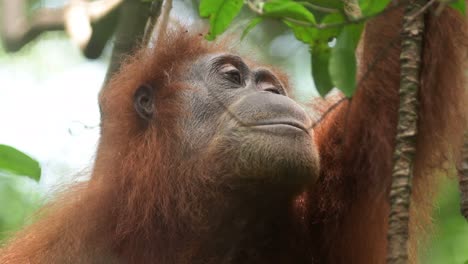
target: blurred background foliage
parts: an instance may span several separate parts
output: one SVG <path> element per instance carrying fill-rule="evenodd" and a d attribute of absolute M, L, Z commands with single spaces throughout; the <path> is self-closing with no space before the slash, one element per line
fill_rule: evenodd
<path fill-rule="evenodd" d="M 69 41 L 64 33 L 54 32 L 44 34 L 13 55 L 0 48 L 0 143 L 11 146 L 24 152 L 34 160 L 21 158 L 11 161 L 12 156 L 5 156 L 6 152 L 0 153 L 0 167 L 3 160 L 28 164 L 33 167 L 36 160 L 40 166 L 39 175 L 36 170 L 22 171 L 0 168 L 0 243 L 16 230 L 31 221 L 34 212 L 52 196 L 55 190 L 60 190 L 69 182 L 85 179 L 91 166 L 99 134 L 99 112 L 97 104 L 97 95 L 103 82 L 113 42 L 107 46 L 102 56 L 96 60 L 87 60 L 81 54 L 78 48 Z M 308 50 L 308 46 L 297 41 L 291 31 L 285 26 L 275 21 L 264 21 L 251 32 L 243 41 L 233 42 L 233 46 L 252 56 L 285 69 L 292 79 L 293 84 L 297 87 L 296 96 L 304 102 L 318 94 L 311 78 L 311 70 Z M 468 224 L 460 214 L 458 185 L 455 176 L 442 182 L 434 214 L 434 225 L 430 240 L 421 249 L 422 263 L 468 263 Z M 191 0 L 175 1 L 171 17 L 183 24 L 199 26 L 197 11 Z M 63 4 L 66 0 L 28 0 L 30 10 L 42 6 L 57 6 Z M 242 12 L 231 28 L 230 32 L 237 32 L 247 24 L 251 18 L 246 12 Z"/>
<path fill-rule="evenodd" d="M 433 229 L 430 235 L 430 240 L 420 250 L 422 258 L 420 263 L 437 264 L 464 264 L 468 263 L 468 225 L 466 220 L 461 216 L 459 203 L 460 201 L 457 178 L 453 177 L 441 182 L 433 217 L 434 223 Z"/>

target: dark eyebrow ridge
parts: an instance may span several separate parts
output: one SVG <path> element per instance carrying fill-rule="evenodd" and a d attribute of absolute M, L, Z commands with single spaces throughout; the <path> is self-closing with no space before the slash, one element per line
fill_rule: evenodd
<path fill-rule="evenodd" d="M 237 68 L 244 73 L 249 71 L 248 67 L 240 56 L 229 54 L 223 54 L 212 59 L 214 67 L 214 69 L 217 69 L 222 66 L 226 64 L 231 64 Z"/>

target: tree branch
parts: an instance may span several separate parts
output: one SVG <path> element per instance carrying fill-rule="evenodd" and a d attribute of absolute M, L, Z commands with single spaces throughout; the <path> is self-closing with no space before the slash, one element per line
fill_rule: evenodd
<path fill-rule="evenodd" d="M 0 22 L 1 26 L 0 33 L 4 47 L 7 52 L 15 52 L 21 49 L 25 45 L 30 42 L 44 32 L 48 31 L 67 30 L 73 40 L 77 42 L 83 50 L 86 50 L 88 44 L 91 37 L 92 29 L 91 24 L 97 24 L 118 8 L 123 0 L 101 0 L 90 2 L 83 0 L 73 0 L 68 4 L 60 8 L 41 8 L 33 12 L 31 19 L 27 17 L 27 0 L 0 0 L 1 9 Z"/>
<path fill-rule="evenodd" d="M 22 48 L 25 44 L 29 42 L 45 31 L 60 30 L 64 30 L 65 24 L 64 22 L 63 9 L 52 9 L 46 8 L 40 9 L 33 13 L 32 17 L 28 20 L 26 16 L 26 0 L 20 0 L 12 1 L 8 0 L 2 0 L 0 1 L 2 13 L 0 17 L 1 21 L 0 22 L 1 27 L 0 32 L 5 50 L 9 52 L 15 52 Z"/>
<path fill-rule="evenodd" d="M 146 24 L 150 13 L 150 3 L 139 0 L 125 0 L 120 9 L 120 14 L 116 34 L 115 41 L 108 70 L 106 74 L 103 90 L 114 73 L 116 73 L 120 67 L 124 57 L 130 55 L 140 44 L 143 39 Z"/>
<path fill-rule="evenodd" d="M 308 2 L 305 1 L 301 2 L 297 2 L 308 8 L 314 10 L 325 13 L 339 13 L 340 11 L 339 9 L 324 7 L 320 5 L 315 4 Z"/>
<path fill-rule="evenodd" d="M 159 17 L 161 13 L 161 9 L 163 2 L 163 0 L 154 0 L 156 1 L 152 1 L 150 9 L 149 16 L 145 29 L 144 35 L 143 42 L 145 46 L 149 44 L 151 42 L 153 35 L 154 29 L 157 23 Z"/>
<path fill-rule="evenodd" d="M 403 0 L 387 8 L 380 12 L 365 16 L 359 16 L 354 19 L 350 19 L 345 22 L 332 23 L 322 24 L 315 24 L 308 22 L 299 20 L 289 17 L 281 17 L 286 21 L 293 23 L 299 26 L 311 27 L 312 28 L 321 29 L 338 28 L 349 25 L 362 23 L 370 19 L 384 14 L 400 7 L 409 0 Z M 259 15 L 263 15 L 263 10 L 254 3 L 248 1 L 247 4 L 250 10 Z M 351 14 L 347 14 L 347 16 L 349 19 Z M 350 12 L 353 10 L 349 10 L 346 12 Z"/>
<path fill-rule="evenodd" d="M 396 141 L 396 148 L 394 154 L 394 165 L 392 175 L 392 184 L 390 194 L 390 202 L 391 208 L 389 220 L 388 239 L 387 263 L 396 264 L 408 263 L 408 232 L 409 212 L 413 172 L 413 161 L 416 151 L 416 145 L 418 110 L 419 103 L 417 97 L 420 84 L 420 70 L 422 47 L 422 41 L 424 29 L 424 22 L 423 15 L 419 12 L 426 2 L 425 0 L 413 0 L 407 5 L 403 19 L 402 38 L 402 49 L 400 59 L 401 69 L 400 92 L 399 90 L 400 102 Z M 419 17 L 414 15 L 419 13 Z"/>
<path fill-rule="evenodd" d="M 156 36 L 156 41 L 158 36 L 164 33 L 167 29 L 170 17 L 170 12 L 172 8 L 173 4 L 173 0 L 156 0 L 152 2 L 150 14 L 145 32 L 144 43 L 146 45 L 153 40 L 152 37 Z M 156 31 L 156 35 L 155 34 L 154 30 Z M 157 43 L 154 44 L 157 45 Z"/>
<path fill-rule="evenodd" d="M 162 13 L 159 20 L 158 19 L 157 30 L 157 34 L 163 34 L 167 29 L 169 21 L 170 13 L 170 12 L 172 8 L 172 0 L 164 0 L 163 6 L 162 9 Z"/>

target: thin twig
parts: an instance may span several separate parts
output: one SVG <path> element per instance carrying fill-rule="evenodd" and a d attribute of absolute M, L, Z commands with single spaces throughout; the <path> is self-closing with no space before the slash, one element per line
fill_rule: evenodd
<path fill-rule="evenodd" d="M 325 7 L 315 4 L 308 2 L 304 2 L 305 1 L 301 2 L 296 2 L 300 4 L 301 4 L 306 7 L 310 8 L 310 9 L 325 13 L 339 13 L 340 11 L 340 10 L 332 8 Z"/>
<path fill-rule="evenodd" d="M 311 129 L 313 129 L 317 126 L 334 110 L 342 103 L 346 101 L 348 101 L 348 99 L 347 97 L 343 97 L 334 103 L 324 112 L 322 114 L 319 119 L 312 124 Z"/>
<path fill-rule="evenodd" d="M 446 7 L 451 4 L 459 0 L 451 0 L 449 1 L 437 1 L 439 2 L 437 8 L 434 13 L 435 16 L 439 16 Z"/>
<path fill-rule="evenodd" d="M 163 1 L 164 0 L 155 0 L 153 1 L 152 1 L 150 9 L 149 16 L 146 27 L 145 26 L 145 31 L 143 39 L 143 45 L 146 46 L 150 43 L 152 38 L 154 29 L 156 25 L 158 19 L 161 13 L 161 9 Z"/>
<path fill-rule="evenodd" d="M 170 12 L 172 8 L 172 0 L 164 0 L 160 17 L 156 26 L 156 34 L 159 35 L 164 35 L 167 30 L 170 17 Z"/>
<path fill-rule="evenodd" d="M 430 0 L 429 2 L 424 5 L 421 9 L 409 18 L 410 20 L 414 19 L 418 17 L 422 14 L 426 12 L 428 8 L 437 2 L 439 1 L 437 0 Z"/>

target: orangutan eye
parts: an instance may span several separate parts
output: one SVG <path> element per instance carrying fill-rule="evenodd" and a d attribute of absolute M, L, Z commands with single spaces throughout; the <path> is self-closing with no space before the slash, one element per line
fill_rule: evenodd
<path fill-rule="evenodd" d="M 275 86 L 275 85 L 269 82 L 259 82 L 257 85 L 258 89 L 259 89 L 263 91 L 269 92 L 280 95 L 285 95 L 285 93 L 282 87 Z"/>
<path fill-rule="evenodd" d="M 279 94 L 281 94 L 277 88 L 275 87 L 271 87 L 263 90 L 269 92 L 273 93 L 281 95 Z"/>
<path fill-rule="evenodd" d="M 222 74 L 224 78 L 233 83 L 238 85 L 242 85 L 242 77 L 240 72 L 237 68 L 232 65 L 228 64 L 230 65 L 225 65 L 220 71 Z"/>

